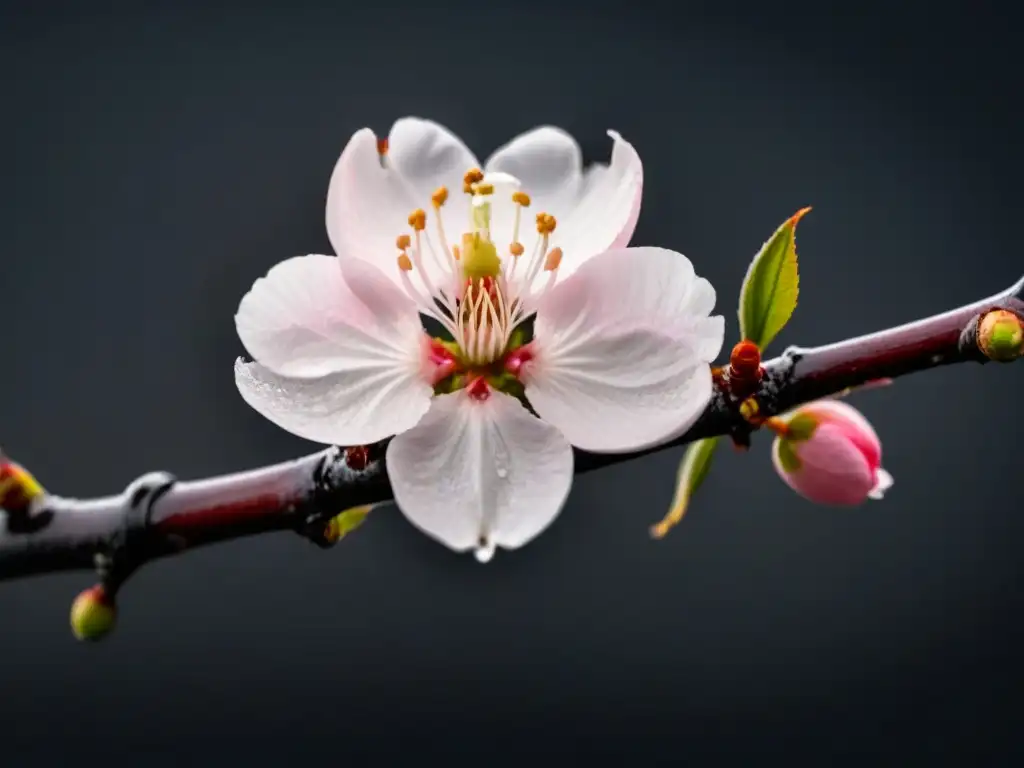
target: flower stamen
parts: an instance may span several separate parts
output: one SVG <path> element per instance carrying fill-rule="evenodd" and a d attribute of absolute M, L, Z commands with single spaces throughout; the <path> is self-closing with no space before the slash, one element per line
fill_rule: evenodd
<path fill-rule="evenodd" d="M 536 215 L 537 238 L 529 258 L 524 258 L 526 249 L 519 239 L 523 209 L 531 205 L 530 195 L 518 190 L 511 194 L 511 203 L 515 206 L 512 239 L 505 256 L 500 256 L 491 237 L 493 195 L 497 178 L 485 181 L 485 174 L 478 168 L 472 168 L 463 176 L 463 190 L 469 197 L 469 228 L 457 243 L 449 243 L 440 212 L 449 200 L 448 188 L 441 186 L 434 191 L 430 199 L 437 220 L 435 231 L 441 242 L 441 250 L 436 250 L 426 232 L 427 214 L 423 209 L 414 210 L 408 217 L 411 235 L 401 235 L 396 240 L 401 283 L 421 311 L 439 321 L 454 338 L 455 357 L 450 361 L 432 362 L 433 378 L 452 375 L 456 369 L 470 373 L 467 379 L 477 394 L 487 393 L 482 371 L 495 363 L 502 364 L 515 329 L 527 315 L 526 299 L 544 294 L 553 285 L 563 256 L 560 248 L 549 249 L 550 236 L 557 226 L 555 217 L 543 211 Z M 438 263 L 439 274 L 429 273 L 424 269 L 424 248 L 429 248 Z M 545 284 L 538 292 L 530 287 L 542 270 L 549 274 Z M 515 372 L 528 358 L 525 352 L 508 363 Z"/>
<path fill-rule="evenodd" d="M 416 209 L 408 216 L 408 223 L 416 232 L 420 232 L 424 230 L 426 225 L 426 212 L 422 209 Z"/>
<path fill-rule="evenodd" d="M 463 179 L 463 189 L 465 194 L 473 194 L 473 186 L 483 180 L 484 176 L 483 172 L 478 168 L 473 168 L 466 172 Z"/>
<path fill-rule="evenodd" d="M 448 189 L 444 186 L 440 186 L 433 194 L 431 199 L 436 212 L 437 230 L 442 249 L 446 258 L 448 269 L 454 272 L 455 268 L 454 262 L 458 259 L 457 250 L 454 255 L 448 241 L 440 212 L 441 207 L 447 202 L 448 196 Z M 438 266 L 444 268 L 439 262 Z"/>
<path fill-rule="evenodd" d="M 524 287 L 528 288 L 539 273 L 546 260 L 542 256 L 547 254 L 550 235 L 554 232 L 557 225 L 557 220 L 549 214 L 541 212 L 536 215 L 536 228 L 541 238 L 531 258 L 529 267 L 524 278 Z"/>

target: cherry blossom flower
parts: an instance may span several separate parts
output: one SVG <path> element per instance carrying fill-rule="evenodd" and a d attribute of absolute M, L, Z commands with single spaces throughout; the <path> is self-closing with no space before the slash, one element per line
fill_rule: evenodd
<path fill-rule="evenodd" d="M 236 318 L 237 331 L 254 362 L 236 361 L 236 383 L 245 401 L 272 422 L 304 439 L 342 446 L 370 444 L 390 437 L 385 457 L 397 507 L 417 528 L 456 551 L 473 551 L 485 563 L 497 548 L 514 549 L 529 542 L 550 525 L 564 505 L 573 479 L 573 445 L 595 452 L 623 452 L 653 446 L 682 434 L 699 416 L 712 395 L 711 363 L 723 342 L 723 318 L 711 316 L 716 292 L 683 255 L 661 248 L 625 248 L 639 207 L 639 162 L 628 172 L 615 164 L 633 167 L 634 151 L 618 138 L 611 166 L 580 175 L 562 132 L 544 128 L 515 140 L 489 160 L 490 173 L 471 165 L 453 178 L 454 168 L 474 160 L 452 135 L 429 122 L 397 122 L 383 164 L 372 133 L 358 131 L 341 156 L 329 193 L 328 227 L 338 255 L 301 255 L 276 265 L 242 298 Z M 528 239 L 525 210 L 535 202 L 522 179 L 531 179 L 572 226 L 553 247 L 562 224 L 549 209 L 536 212 Z M 395 222 L 393 212 L 419 192 L 425 204 Z M 425 333 L 424 317 L 440 327 L 447 339 Z M 553 161 L 566 160 L 557 177 Z"/>
<path fill-rule="evenodd" d="M 780 420 L 783 424 L 773 444 L 772 455 L 774 467 L 785 483 L 804 498 L 819 504 L 850 506 L 859 504 L 868 499 L 881 499 L 894 482 L 892 476 L 881 467 L 881 442 L 870 424 L 853 406 L 834 400 L 820 400 L 801 407 Z"/>

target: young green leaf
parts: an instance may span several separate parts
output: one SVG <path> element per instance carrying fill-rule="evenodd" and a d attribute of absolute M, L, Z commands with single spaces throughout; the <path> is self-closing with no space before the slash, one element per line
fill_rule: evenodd
<path fill-rule="evenodd" d="M 661 539 L 683 518 L 693 494 L 706 478 L 710 469 L 715 449 L 719 441 L 719 437 L 713 437 L 691 443 L 687 448 L 678 470 L 676 492 L 670 510 L 662 520 L 651 528 L 651 534 L 654 538 Z"/>
<path fill-rule="evenodd" d="M 368 515 L 377 505 L 365 505 L 347 509 L 330 519 L 325 527 L 324 534 L 327 541 L 332 544 L 339 541 L 362 525 Z"/>
<path fill-rule="evenodd" d="M 751 263 L 742 286 L 738 311 L 741 337 L 755 343 L 763 351 L 788 322 L 798 303 L 799 279 L 795 238 L 796 227 L 801 218 L 810 211 L 809 207 L 800 210 L 781 225 L 763 246 Z"/>

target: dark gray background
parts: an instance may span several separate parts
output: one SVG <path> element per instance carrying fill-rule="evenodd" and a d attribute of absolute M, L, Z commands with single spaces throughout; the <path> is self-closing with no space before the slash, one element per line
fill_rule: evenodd
<path fill-rule="evenodd" d="M 349 134 L 366 124 L 383 133 L 402 114 L 432 117 L 453 128 L 482 155 L 519 131 L 547 121 L 570 129 L 594 160 L 607 157 L 609 127 L 631 139 L 645 160 L 646 193 L 635 243 L 668 245 L 688 254 L 715 286 L 734 341 L 735 297 L 749 258 L 775 227 L 802 205 L 816 206 L 800 228 L 801 304 L 780 343 L 820 344 L 939 311 L 995 292 L 1021 275 L 1020 57 L 1011 19 L 981 4 L 844 10 L 783 4 L 660 7 L 594 2 L 585 10 L 530 2 L 438 7 L 406 0 L 324 10 L 207 4 L 207 8 L 5 5 L 0 16 L 3 339 L 0 440 L 56 493 L 85 496 L 114 492 L 142 471 L 160 468 L 191 478 L 278 461 L 313 449 L 250 412 L 235 392 L 230 366 L 241 349 L 231 322 L 239 297 L 274 262 L 301 252 L 329 252 L 322 209 L 330 171 Z M 483 566 L 430 542 L 389 509 L 329 554 L 287 534 L 235 542 L 150 566 L 124 592 L 120 630 L 103 646 L 77 646 L 66 627 L 69 603 L 90 577 L 70 574 L 0 585 L 0 758 L 5 766 L 66 765 L 72 757 L 102 757 L 114 765 L 373 763 L 445 757 L 484 766 L 509 757 L 673 759 L 700 764 L 754 765 L 779 756 L 794 764 L 879 764 L 884 758 L 996 766 L 1021 755 L 1016 700 L 1023 680 L 1021 608 L 1020 407 L 1024 367 L 962 366 L 924 374 L 852 399 L 878 427 L 895 487 L 887 500 L 848 512 L 816 507 L 790 493 L 771 471 L 766 436 L 744 458 L 725 451 L 686 523 L 661 544 L 646 535 L 670 499 L 679 449 L 583 476 L 561 519 L 533 545 Z"/>

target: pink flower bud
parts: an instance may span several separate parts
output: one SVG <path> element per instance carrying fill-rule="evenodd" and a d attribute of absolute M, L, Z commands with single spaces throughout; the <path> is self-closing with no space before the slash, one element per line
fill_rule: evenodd
<path fill-rule="evenodd" d="M 789 435 L 775 437 L 772 453 L 773 463 L 782 480 L 801 496 L 817 504 L 850 506 L 860 504 L 867 498 L 880 499 L 893 482 L 893 478 L 881 467 L 881 445 L 877 435 L 867 420 L 855 409 L 845 403 L 833 400 L 820 400 L 802 407 L 783 419 L 789 427 Z"/>

